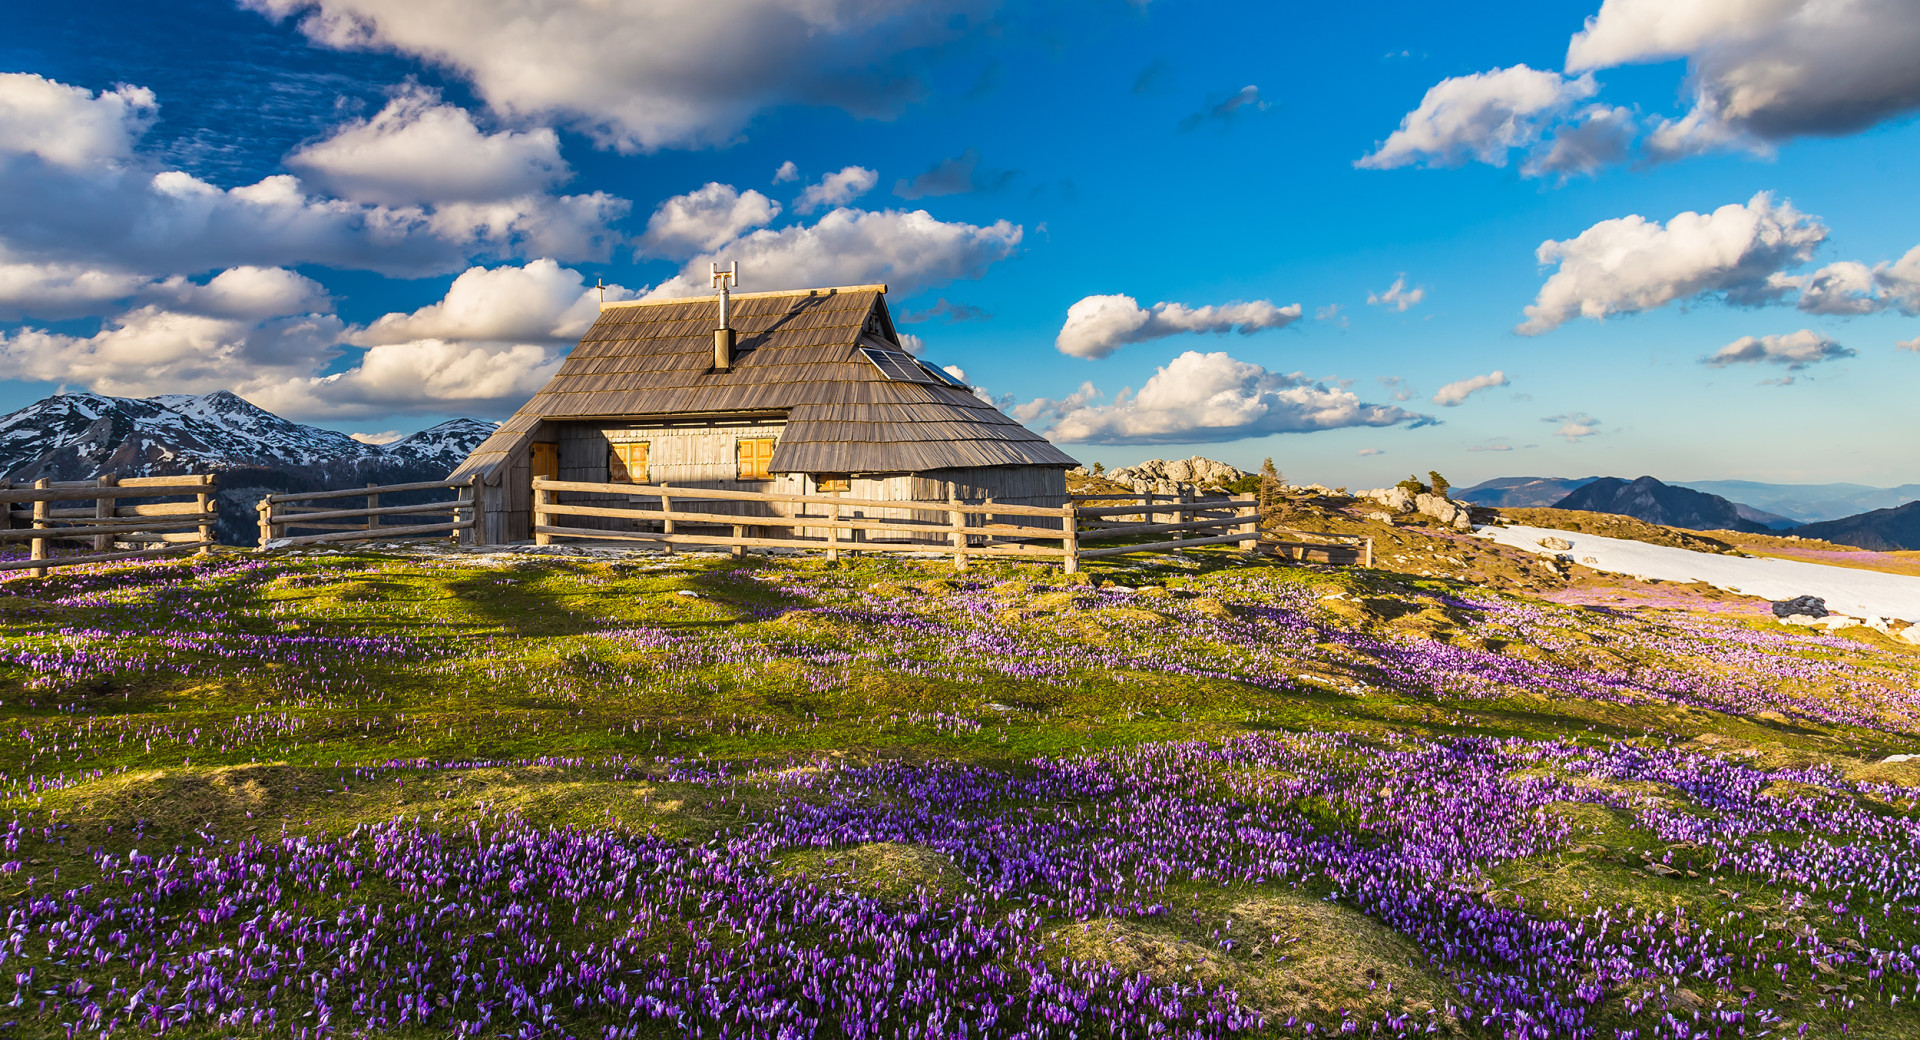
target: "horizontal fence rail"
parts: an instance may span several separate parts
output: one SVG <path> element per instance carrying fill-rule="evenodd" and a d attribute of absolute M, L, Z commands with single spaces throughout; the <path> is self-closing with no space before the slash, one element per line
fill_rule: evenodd
<path fill-rule="evenodd" d="M 288 493 L 265 496 L 256 506 L 261 550 L 311 545 L 396 540 L 449 536 L 470 543 L 475 525 L 473 480 L 417 482 L 391 485 L 369 485 L 356 489 Z M 381 506 L 381 495 L 414 494 L 448 490 L 455 494 L 451 500 Z M 404 517 L 411 521 L 444 515 L 445 520 L 391 524 L 383 522 L 390 517 Z M 364 499 L 363 507 L 340 506 L 339 500 Z M 289 530 L 325 532 L 290 534 Z M 325 502 L 321 507 L 308 503 Z"/>
<path fill-rule="evenodd" d="M 971 557 L 1059 560 L 1070 574 L 1082 559 L 1234 543 L 1251 552 L 1258 547 L 1259 510 L 1251 496 L 1202 498 L 1180 497 L 1137 505 L 1047 507 L 961 499 L 951 483 L 945 500 L 897 501 L 822 494 L 779 494 L 675 486 L 550 480 L 533 480 L 532 532 L 538 545 L 560 538 L 644 542 L 672 551 L 679 546 L 727 547 L 739 556 L 754 548 L 821 549 L 833 561 L 842 552 L 951 552 L 956 569 L 965 570 Z M 1084 543 L 1155 536 L 1168 536 L 1146 543 L 1087 548 Z M 717 504 L 752 503 L 766 508 L 753 514 L 714 511 Z M 578 518 L 626 522 L 618 526 L 585 526 Z M 1052 520 L 1046 526 L 1004 522 L 1021 518 Z M 866 509 L 913 515 L 864 516 Z M 593 496 L 591 501 L 566 501 L 562 495 Z M 1104 501 L 1124 500 L 1127 496 L 1101 496 Z M 1135 517 L 1145 522 L 1124 523 L 1121 517 Z M 893 540 L 876 540 L 875 534 L 893 535 Z"/>
<path fill-rule="evenodd" d="M 87 564 L 143 559 L 201 549 L 214 544 L 216 476 L 210 474 L 155 477 L 101 477 L 91 481 L 36 480 L 30 488 L 0 481 L 0 544 L 29 543 L 27 560 L 0 560 L 0 572 L 26 570 L 33 577 L 44 577 L 50 569 Z M 53 544 L 61 542 L 85 542 L 93 552 L 58 556 L 50 555 Z M 188 502 L 124 501 L 192 497 Z M 75 504 L 92 501 L 90 508 Z M 139 548 L 120 549 L 122 543 Z"/>

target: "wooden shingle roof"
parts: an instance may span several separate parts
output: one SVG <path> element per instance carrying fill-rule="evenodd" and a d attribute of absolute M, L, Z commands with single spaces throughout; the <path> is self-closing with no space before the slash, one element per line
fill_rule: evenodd
<path fill-rule="evenodd" d="M 726 372 L 712 371 L 713 331 L 718 321 L 716 296 L 608 305 L 552 379 L 455 471 L 455 479 L 478 472 L 491 484 L 499 467 L 524 445 L 542 420 L 599 419 L 638 421 L 782 413 L 788 422 L 770 465 L 775 472 L 916 472 L 941 468 L 1026 465 L 1073 467 L 1076 460 L 972 393 L 952 386 L 889 380 L 859 353 L 862 344 L 900 349 L 880 285 L 732 295 L 731 323 L 738 333 L 733 368 Z"/>

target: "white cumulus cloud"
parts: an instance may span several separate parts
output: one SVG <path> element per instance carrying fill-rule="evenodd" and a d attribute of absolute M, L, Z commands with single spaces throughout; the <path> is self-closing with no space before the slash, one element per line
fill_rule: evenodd
<path fill-rule="evenodd" d="M 266 268 L 308 264 L 417 276 L 461 269 L 470 258 L 523 254 L 589 259 L 605 257 L 617 237 L 608 224 L 626 213 L 627 202 L 603 193 L 569 196 L 530 194 L 491 200 L 455 200 L 431 206 L 370 203 L 316 193 L 294 175 L 279 174 L 226 190 L 180 170 L 164 168 L 132 148 L 149 123 L 150 107 L 136 103 L 150 95 L 136 87 L 100 97 L 34 77 L 0 77 L 0 109 L 14 111 L 17 134 L 0 131 L 0 258 L 7 263 L 158 277 L 245 266 Z M 79 110 L 84 132 L 68 145 L 49 145 L 18 112 L 51 97 Z M 67 286 L 68 301 L 94 290 Z M 40 270 L 57 281 L 62 273 Z"/>
<path fill-rule="evenodd" d="M 492 201 L 539 194 L 570 177 L 571 171 L 560 155 L 558 135 L 550 128 L 483 134 L 465 109 L 441 102 L 436 92 L 416 87 L 399 91 L 376 116 L 339 127 L 328 137 L 290 155 L 286 164 L 311 183 L 341 198 L 397 206 L 427 203 Z"/>
<path fill-rule="evenodd" d="M 1571 443 L 1577 443 L 1583 439 L 1601 433 L 1601 421 L 1583 412 L 1573 412 L 1544 418 L 1542 422 L 1562 424 L 1554 433 Z"/>
<path fill-rule="evenodd" d="M 760 229 L 690 259 L 677 276 L 656 287 L 648 297 L 660 299 L 701 295 L 709 292 L 708 265 L 713 262 L 738 261 L 742 288 L 771 290 L 885 282 L 893 293 L 904 296 L 956 280 L 980 277 L 990 265 L 1013 255 L 1022 241 L 1023 228 L 1003 220 L 984 226 L 938 220 L 926 211 L 868 211 L 839 207 L 824 214 L 814 224 Z"/>
<path fill-rule="evenodd" d="M 459 276 L 442 299 L 412 312 L 390 314 L 361 329 L 342 325 L 323 287 L 294 272 L 279 269 L 231 268 L 202 283 L 174 277 L 140 289 L 141 304 L 115 318 L 96 336 L 76 336 L 29 328 L 0 336 L 0 363 L 23 378 L 80 385 L 102 393 L 135 395 L 227 389 L 280 414 L 299 419 L 376 417 L 411 412 L 507 413 L 551 377 L 569 344 L 598 314 L 598 292 L 577 272 L 543 259 L 518 267 L 474 268 Z M 609 285 L 608 300 L 631 299 L 631 291 Z"/>
<path fill-rule="evenodd" d="M 1542 265 L 1557 265 L 1516 331 L 1530 335 L 1548 331 L 1579 315 L 1595 319 L 1653 309 L 1678 300 L 1720 293 L 1733 303 L 1754 304 L 1779 298 L 1785 290 L 1775 276 L 1806 261 L 1827 236 L 1826 226 L 1762 192 L 1745 204 L 1725 205 L 1709 214 L 1682 212 L 1663 225 L 1636 215 L 1599 222 L 1572 240 L 1543 242 L 1536 253 Z"/>
<path fill-rule="evenodd" d="M 841 206 L 865 194 L 874 188 L 878 180 L 877 171 L 851 165 L 837 172 L 826 175 L 820 181 L 805 187 L 793 206 L 799 214 L 810 214 L 823 207 Z"/>
<path fill-rule="evenodd" d="M 1725 367 L 1730 365 L 1767 363 L 1785 366 L 1791 370 L 1799 370 L 1815 363 L 1854 356 L 1856 352 L 1813 330 L 1803 329 L 1790 334 L 1742 337 L 1701 360 L 1705 364 L 1715 367 Z"/>
<path fill-rule="evenodd" d="M 147 88 L 123 85 L 109 91 L 94 92 L 27 73 L 0 73 L 0 151 L 33 156 L 52 166 L 83 169 L 130 159 L 135 143 L 157 115 L 158 107 L 154 93 Z"/>
<path fill-rule="evenodd" d="M 242 0 L 242 5 L 277 19 L 298 17 L 301 31 L 315 43 L 341 49 L 380 50 L 407 54 L 464 78 L 493 110 L 509 121 L 561 121 L 620 151 L 727 143 L 760 110 L 791 103 L 833 105 L 863 116 L 889 115 L 922 93 L 929 47 L 957 39 L 997 5 L 991 0 L 632 0 L 546 0 L 533 8 L 521 0 Z"/>
<path fill-rule="evenodd" d="M 1523 64 L 1444 80 L 1429 90 L 1418 107 L 1404 117 L 1400 127 L 1372 153 L 1354 163 L 1364 169 L 1389 169 L 1416 163 L 1446 166 L 1473 160 L 1504 167 L 1510 151 L 1537 143 L 1546 125 L 1598 91 L 1591 76 L 1568 77 L 1550 70 L 1536 70 Z"/>
<path fill-rule="evenodd" d="M 1182 303 L 1160 302 L 1147 309 L 1128 295 L 1100 295 L 1085 297 L 1071 306 L 1055 345 L 1065 355 L 1093 359 L 1105 357 L 1124 345 L 1185 333 L 1226 333 L 1234 330 L 1246 336 L 1265 329 L 1283 328 L 1303 316 L 1301 304 L 1277 305 L 1267 300 L 1260 300 L 1194 307 Z"/>
<path fill-rule="evenodd" d="M 1829 264 L 1807 275 L 1780 275 L 1773 278 L 1773 285 L 1783 291 L 1798 291 L 1798 309 L 1812 314 L 1850 316 L 1896 310 L 1909 316 L 1920 315 L 1920 246 L 1896 260 L 1872 266 L 1854 261 L 1841 261 Z"/>
<path fill-rule="evenodd" d="M 1347 390 L 1280 373 L 1234 359 L 1224 352 L 1206 353 L 1188 351 L 1162 367 L 1135 393 L 1123 390 L 1110 405 L 1085 404 L 1064 412 L 1048 432 L 1049 439 L 1064 443 L 1140 444 L 1217 442 L 1275 433 L 1301 432 L 1356 426 L 1387 426 L 1424 418 L 1394 406 L 1366 404 Z"/>
<path fill-rule="evenodd" d="M 1457 406 L 1465 402 L 1472 394 L 1487 389 L 1506 386 L 1509 382 L 1503 371 L 1497 370 L 1490 373 L 1471 377 L 1447 384 L 1441 388 L 1432 398 L 1435 404 L 1450 407 Z"/>
<path fill-rule="evenodd" d="M 1406 288 L 1406 278 L 1403 272 L 1386 291 L 1375 293 L 1369 293 L 1367 300 L 1368 305 L 1386 306 L 1403 313 L 1423 301 L 1426 291 L 1424 287 Z"/>
<path fill-rule="evenodd" d="M 672 259 L 679 259 L 717 248 L 744 232 L 770 223 L 781 211 L 780 205 L 754 189 L 742 192 L 730 185 L 711 181 L 700 189 L 665 200 L 653 213 L 640 240 L 642 253 Z"/>
<path fill-rule="evenodd" d="M 1740 144 L 1742 140 L 1776 141 L 1803 135 L 1833 135 L 1859 131 L 1920 106 L 1920 11 L 1911 0 L 1607 0 L 1569 44 L 1567 70 L 1574 73 L 1685 57 L 1696 96 L 1693 110 L 1665 144 L 1675 153 Z"/>
<path fill-rule="evenodd" d="M 470 268 L 455 279 L 442 300 L 408 313 L 390 313 L 349 334 L 346 341 L 361 346 L 400 344 L 419 340 L 564 342 L 577 340 L 598 316 L 602 290 L 586 284 L 584 276 L 547 258 L 516 266 Z M 634 293 L 618 285 L 605 287 L 605 299 L 612 301 L 631 299 Z"/>
<path fill-rule="evenodd" d="M 105 394 L 143 396 L 161 393 L 198 393 L 258 386 L 320 370 L 339 353 L 335 345 L 344 327 L 332 314 L 292 314 L 264 318 L 195 313 L 148 304 L 124 313 L 93 336 L 67 335 L 29 327 L 0 335 L 0 363 L 17 378 L 77 384 Z"/>

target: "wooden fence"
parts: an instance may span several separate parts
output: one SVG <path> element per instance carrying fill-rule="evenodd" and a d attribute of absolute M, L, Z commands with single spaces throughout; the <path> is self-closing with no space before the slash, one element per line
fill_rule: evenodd
<path fill-rule="evenodd" d="M 1353 565 L 1368 569 L 1373 566 L 1373 541 L 1371 537 L 1272 528 L 1260 536 L 1257 551 L 1298 561 Z M 1147 492 L 1136 494 L 1076 494 L 1068 497 L 1074 502 L 1098 502 L 1108 506 L 1100 512 L 1117 513 L 1115 527 L 1129 527 L 1135 518 L 1142 524 L 1156 524 L 1158 516 L 1191 507 L 1192 503 L 1218 502 L 1217 498 L 1196 497 L 1188 493 L 1172 494 Z M 1236 501 L 1253 501 L 1256 495 L 1236 496 Z M 1091 516 L 1096 510 L 1081 508 L 1080 516 Z M 1083 542 L 1090 536 L 1082 534 Z"/>
<path fill-rule="evenodd" d="M 257 504 L 260 549 L 273 549 L 304 545 L 414 539 L 423 537 L 454 536 L 474 530 L 473 481 L 456 482 L 439 481 L 391 485 L 370 485 L 357 489 L 268 495 Z M 392 496 L 451 490 L 455 493 L 454 499 L 381 506 L 381 495 Z M 419 523 L 388 524 L 386 518 L 403 517 L 410 521 L 441 516 L 448 519 Z M 351 507 L 335 504 L 342 499 L 364 499 L 364 506 Z M 325 532 L 289 535 L 290 530 Z M 460 539 L 471 542 L 471 534 Z"/>
<path fill-rule="evenodd" d="M 533 479 L 533 540 L 544 546 L 558 539 L 641 542 L 673 551 L 678 547 L 725 547 L 742 556 L 750 549 L 815 549 L 836 561 L 842 552 L 950 553 L 958 570 L 976 558 L 1024 558 L 1059 562 L 1071 574 L 1083 560 L 1224 544 L 1303 560 L 1318 552 L 1327 562 L 1371 565 L 1371 539 L 1290 531 L 1292 542 L 1262 535 L 1255 496 L 1084 495 L 1058 507 L 961 500 L 950 483 L 946 501 L 904 501 L 855 498 L 840 494 L 782 494 L 685 487 Z M 474 483 L 421 482 L 268 496 L 257 505 L 262 549 L 455 535 L 469 545 L 475 540 Z M 453 490 L 454 500 L 382 506 L 381 496 Z M 751 514 L 701 508 L 712 503 L 761 508 Z M 447 519 L 389 526 L 385 518 L 416 520 L 429 514 Z M 364 506 L 343 507 L 342 500 L 363 499 Z M 566 501 L 568 496 L 587 496 L 589 501 Z"/>
<path fill-rule="evenodd" d="M 1230 543 L 1252 550 L 1257 544 L 1258 509 L 1250 498 L 1194 499 L 1146 511 L 1139 506 L 1052 507 L 961 500 L 949 484 L 947 501 L 900 501 L 852 498 L 842 495 L 802 495 L 537 479 L 533 481 L 533 532 L 537 544 L 549 544 L 556 538 L 638 541 L 673 549 L 679 546 L 723 546 L 740 555 L 753 548 L 819 549 L 834 561 L 843 552 L 951 552 L 956 568 L 965 571 L 971 558 L 1028 558 L 1060 561 L 1071 574 L 1082 559 Z M 760 503 L 771 516 L 701 511 L 702 503 L 719 501 Z M 564 516 L 621 522 L 618 527 L 589 527 L 561 522 Z M 1088 548 L 1085 543 L 1166 535 L 1151 542 Z M 847 516 L 849 510 L 932 516 Z M 596 502 L 563 502 L 566 494 L 595 496 Z M 604 504 L 609 496 L 625 499 L 625 505 Z M 1129 515 L 1142 517 L 1145 522 L 1124 522 Z M 784 529 L 777 537 L 766 529 Z"/>
<path fill-rule="evenodd" d="M 30 487 L 15 487 L 9 482 L 0 482 L 0 507 L 6 523 L 0 526 L 0 543 L 30 542 L 28 560 L 0 561 L 0 571 L 28 570 L 33 577 L 44 577 L 50 568 L 145 558 L 199 549 L 214 544 L 216 478 L 211 474 L 128 478 L 105 476 L 89 481 L 38 480 Z M 89 544 L 91 553 L 55 557 L 48 555 L 52 542 L 77 541 Z M 192 502 L 127 501 L 192 497 Z M 122 543 L 143 547 L 125 550 L 115 548 Z"/>

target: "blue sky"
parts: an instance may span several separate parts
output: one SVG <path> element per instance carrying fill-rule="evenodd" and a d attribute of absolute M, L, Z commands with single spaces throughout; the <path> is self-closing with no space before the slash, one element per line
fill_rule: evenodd
<path fill-rule="evenodd" d="M 10 5 L 0 16 L 0 369 L 0 409 L 64 388 L 134 395 L 229 388 L 290 417 L 360 434 L 410 431 L 451 415 L 504 416 L 543 380 L 590 317 L 596 280 L 623 297 L 698 283 L 709 258 L 740 260 L 743 290 L 887 280 L 892 308 L 937 359 L 1088 463 L 1199 453 L 1250 466 L 1269 454 L 1291 477 L 1366 487 L 1437 467 L 1459 484 L 1514 473 L 1897 483 L 1913 480 L 1911 391 L 1920 357 L 1920 252 L 1920 205 L 1911 186 L 1920 144 L 1920 12 L 1900 0 L 1587 0 L 1475 5 L 1471 20 L 1445 5 L 808 0 L 546 0 L 189 0 L 169 5 Z"/>

